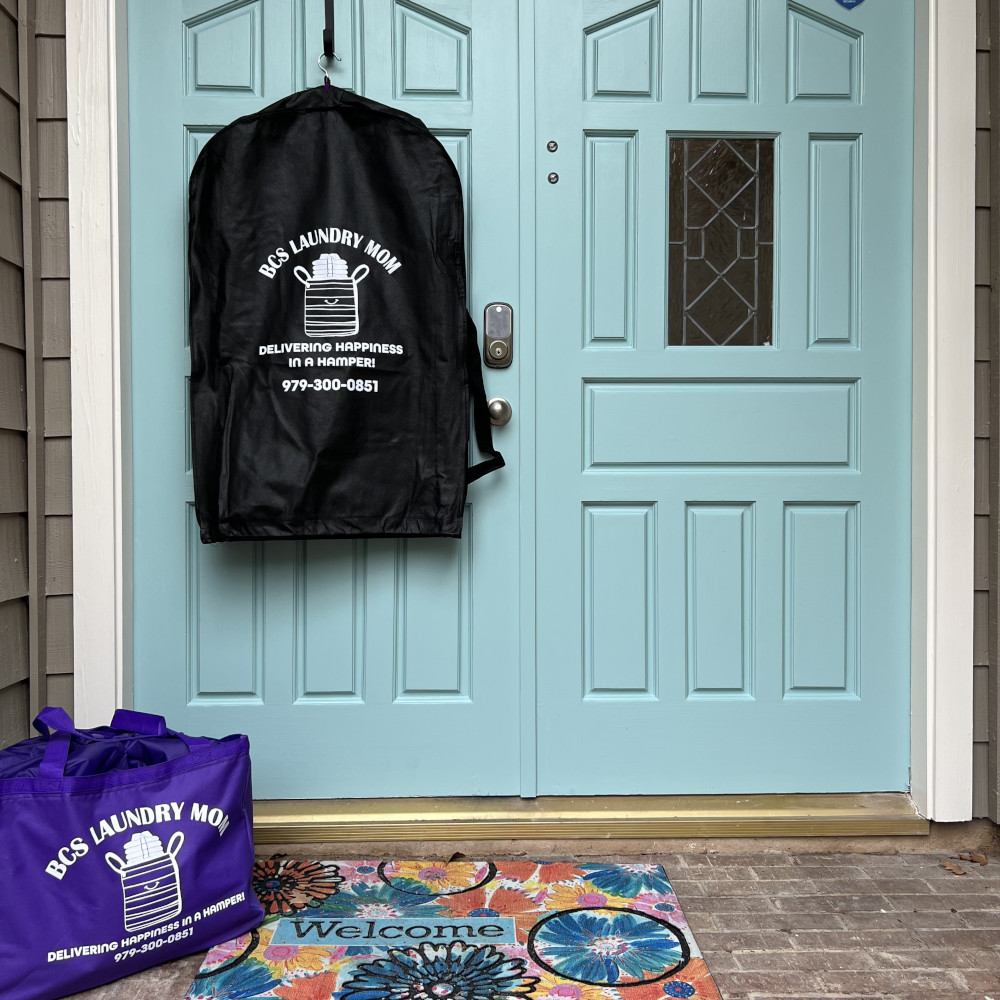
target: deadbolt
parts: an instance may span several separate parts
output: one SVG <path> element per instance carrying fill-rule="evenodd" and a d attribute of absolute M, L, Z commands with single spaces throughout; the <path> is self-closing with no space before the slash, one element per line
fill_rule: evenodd
<path fill-rule="evenodd" d="M 484 345 L 483 352 L 486 365 L 492 368 L 505 368 L 510 366 L 512 362 L 513 336 L 513 315 L 512 308 L 508 303 L 494 302 L 486 306 L 484 312 Z"/>
<path fill-rule="evenodd" d="M 558 183 L 559 179 L 559 175 L 555 172 L 548 173 L 548 180 L 550 184 L 554 184 Z"/>
<path fill-rule="evenodd" d="M 510 420 L 512 415 L 512 408 L 510 403 L 505 399 L 501 397 L 494 397 L 488 401 L 488 407 L 491 425 L 500 426 L 507 424 Z"/>
<path fill-rule="evenodd" d="M 558 143 L 554 140 L 550 140 L 547 144 L 546 148 L 549 152 L 553 152 L 557 151 L 558 147 Z"/>

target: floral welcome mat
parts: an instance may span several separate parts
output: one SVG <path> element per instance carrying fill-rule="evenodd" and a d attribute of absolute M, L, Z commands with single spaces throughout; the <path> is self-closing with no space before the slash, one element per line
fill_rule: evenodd
<path fill-rule="evenodd" d="M 687 925 L 665 873 L 660 866 L 515 862 L 322 862 L 274 858 L 255 865 L 254 886 L 268 916 L 260 928 L 209 952 L 186 1000 L 239 1000 L 274 996 L 290 1000 L 648 1000 L 720 997 Z"/>

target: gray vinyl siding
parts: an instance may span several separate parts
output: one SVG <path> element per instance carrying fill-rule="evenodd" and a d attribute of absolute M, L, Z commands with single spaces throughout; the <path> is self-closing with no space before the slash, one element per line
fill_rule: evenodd
<path fill-rule="evenodd" d="M 22 115 L 18 26 L 16 0 L 0 2 L 0 653 L 0 748 L 27 736 L 32 684 L 29 636 L 29 606 L 28 559 L 29 517 L 27 405 L 27 346 L 25 337 L 23 200 L 22 185 L 21 119 Z"/>
<path fill-rule="evenodd" d="M 71 413 L 69 311 L 69 250 L 66 83 L 65 0 L 37 0 L 36 40 L 38 95 L 38 197 L 41 233 L 41 337 L 44 391 L 44 478 L 46 646 L 46 702 L 73 711 L 72 600 Z"/>
<path fill-rule="evenodd" d="M 72 523 L 70 446 L 68 201 L 66 151 L 65 0 L 0 0 L 0 748 L 28 736 L 30 717 L 45 703 L 72 709 Z"/>
<path fill-rule="evenodd" d="M 998 717 L 1000 713 L 1000 554 L 1000 521 L 996 508 L 1000 494 L 1000 433 L 991 433 L 1000 426 L 1000 218 L 992 213 L 992 200 L 1000 190 L 1000 129 L 991 129 L 992 107 L 1000 108 L 1000 46 L 992 44 L 992 36 L 1000 27 L 1000 0 L 977 0 L 976 191 L 976 312 L 975 351 L 976 362 L 975 426 L 975 557 L 973 779 L 973 816 L 1000 820 L 1000 761 L 998 757 Z"/>
<path fill-rule="evenodd" d="M 72 612 L 71 396 L 70 391 L 68 174 L 67 161 L 65 0 L 37 0 L 35 25 L 37 145 L 37 197 L 40 233 L 40 305 L 36 334 L 41 347 L 43 452 L 41 466 L 45 536 L 44 577 L 38 582 L 45 603 L 44 702 L 73 710 Z"/>

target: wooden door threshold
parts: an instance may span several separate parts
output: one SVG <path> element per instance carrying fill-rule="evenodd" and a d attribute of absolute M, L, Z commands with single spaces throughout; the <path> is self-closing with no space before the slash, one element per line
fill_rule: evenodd
<path fill-rule="evenodd" d="M 255 802 L 255 840 L 261 844 L 363 841 L 508 840 L 642 838 L 919 836 L 929 834 L 930 823 L 919 815 L 906 793 L 868 793 L 860 794 L 544 797 L 533 799 L 507 798 L 426 798 L 392 799 L 273 800 Z"/>

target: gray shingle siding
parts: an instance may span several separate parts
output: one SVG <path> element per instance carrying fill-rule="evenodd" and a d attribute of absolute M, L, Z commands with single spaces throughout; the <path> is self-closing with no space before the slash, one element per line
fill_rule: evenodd
<path fill-rule="evenodd" d="M 46 702 L 72 709 L 72 521 L 70 447 L 68 197 L 66 151 L 65 0 L 0 0 L 0 747 L 28 736 L 30 717 Z"/>

